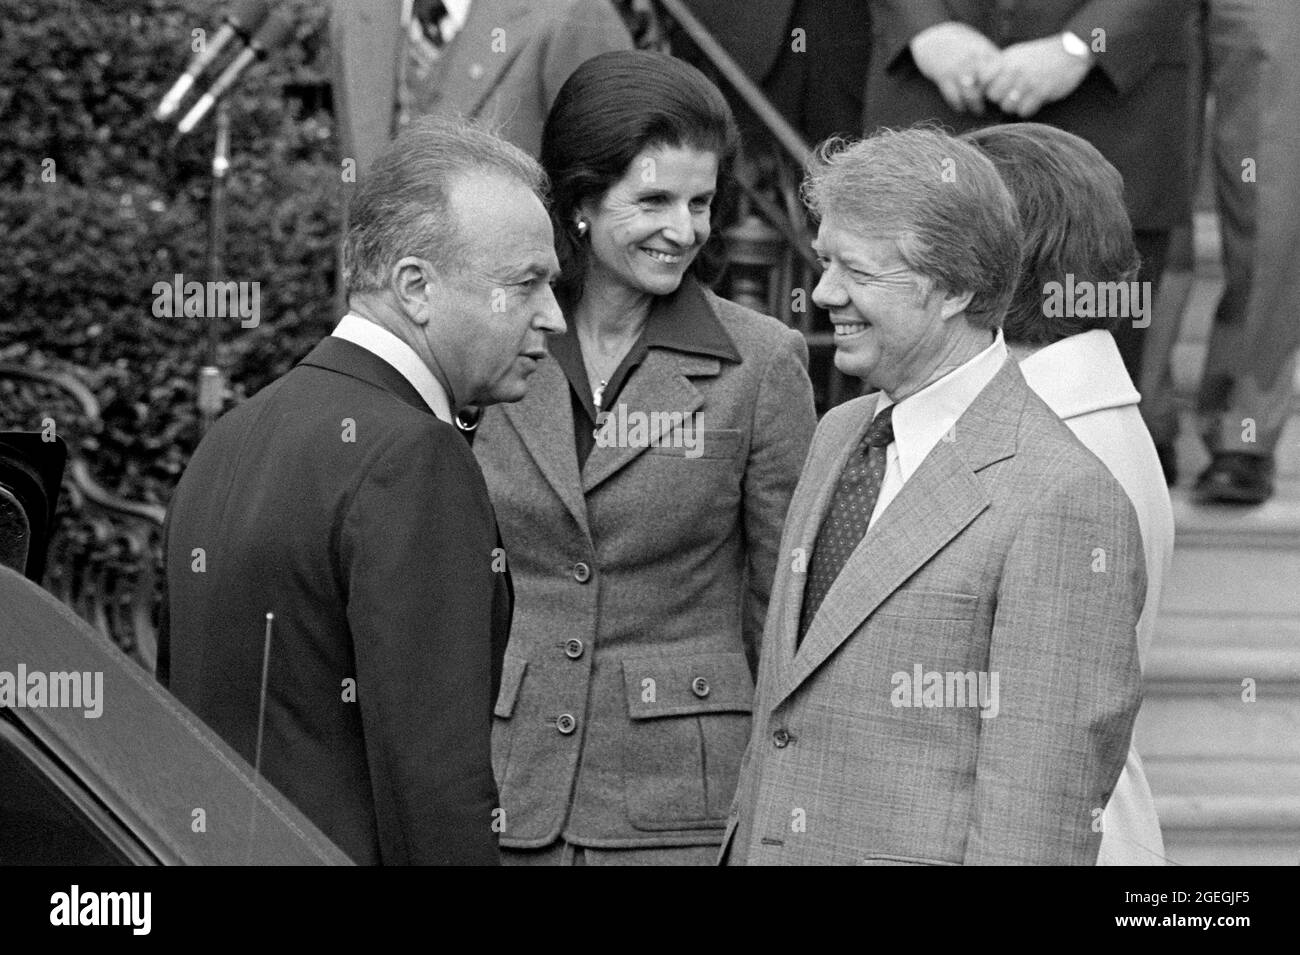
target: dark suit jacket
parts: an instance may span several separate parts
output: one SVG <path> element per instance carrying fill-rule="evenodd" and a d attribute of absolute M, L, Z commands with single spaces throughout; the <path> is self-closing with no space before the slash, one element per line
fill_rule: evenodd
<path fill-rule="evenodd" d="M 1095 28 L 1104 30 L 1106 50 L 1096 54 L 1097 63 L 1073 94 L 1046 106 L 1028 119 L 1068 130 L 1091 142 L 1123 175 L 1130 216 L 1136 229 L 1167 229 L 1188 217 L 1193 177 L 1190 138 L 1190 107 L 1193 3 L 1181 0 L 871 0 L 874 40 L 863 121 L 867 134 L 880 127 L 905 127 L 922 120 L 938 120 L 958 133 L 1001 121 L 1018 121 L 987 104 L 983 118 L 949 109 L 935 85 L 918 71 L 907 45 L 924 28 L 953 19 L 973 26 L 1001 48 L 1069 30 L 1091 44 Z"/>
<path fill-rule="evenodd" d="M 836 134 L 852 136 L 858 134 L 872 38 L 867 0 L 687 0 L 688 7 L 791 124 L 812 144 Z M 736 114 L 750 148 L 760 147 L 771 135 L 742 107 Z M 683 56 L 711 76 L 713 72 L 707 60 L 684 36 L 673 36 L 673 54 Z M 730 96 L 730 86 L 718 77 L 719 87 Z"/>
<path fill-rule="evenodd" d="M 499 537 L 482 475 L 463 437 L 432 414 L 411 385 L 389 364 L 350 342 L 327 337 L 297 367 L 219 420 L 193 456 L 171 503 L 167 536 L 167 611 L 159 651 L 158 678 L 251 763 L 255 757 L 266 613 L 274 612 L 261 772 L 358 863 L 497 863 L 493 813 L 498 801 L 490 766 L 491 711 L 510 622 L 509 580 L 491 566 Z"/>
<path fill-rule="evenodd" d="M 461 115 L 495 128 L 501 136 L 535 156 L 539 153 L 543 126 L 549 110 L 566 79 L 586 60 L 602 52 L 632 48 L 632 40 L 610 0 L 473 0 L 467 21 L 443 52 L 429 81 L 412 89 L 415 114 Z"/>

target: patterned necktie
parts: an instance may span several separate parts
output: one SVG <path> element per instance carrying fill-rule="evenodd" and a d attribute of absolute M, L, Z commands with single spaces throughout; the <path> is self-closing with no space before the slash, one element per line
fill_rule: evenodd
<path fill-rule="evenodd" d="M 850 556 L 865 535 L 881 489 L 887 461 L 887 447 L 894 439 L 892 415 L 895 406 L 891 405 L 874 418 L 857 447 L 846 462 L 815 542 L 809 567 L 797 637 L 796 647 L 801 643 L 822 602 Z"/>
<path fill-rule="evenodd" d="M 448 39 L 441 27 L 448 13 L 442 0 L 414 0 L 404 49 L 397 93 L 397 125 L 404 127 L 415 117 L 430 112 L 427 103 L 430 93 L 431 78 Z"/>

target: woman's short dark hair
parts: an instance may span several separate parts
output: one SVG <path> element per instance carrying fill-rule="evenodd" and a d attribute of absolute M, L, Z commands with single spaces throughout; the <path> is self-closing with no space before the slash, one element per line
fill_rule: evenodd
<path fill-rule="evenodd" d="M 1050 314 L 1044 306 L 1050 283 L 1064 283 L 1071 274 L 1075 283 L 1128 283 L 1136 277 L 1140 261 L 1124 201 L 1122 176 L 1098 150 L 1084 139 L 1055 127 L 1036 123 L 998 124 L 963 135 L 991 159 L 1017 204 L 1023 232 L 1020 278 L 1003 326 L 1008 344 L 1045 345 L 1094 329 L 1114 330 L 1121 317 L 1109 314 Z M 1087 309 L 1089 313 L 1107 310 Z"/>
<path fill-rule="evenodd" d="M 727 183 L 727 173 L 739 141 L 734 115 L 720 91 L 696 68 L 669 55 L 644 51 L 613 51 L 587 59 L 563 85 L 545 123 L 540 158 L 551 182 L 551 210 L 562 273 L 559 285 L 571 300 L 579 297 L 587 265 L 587 244 L 582 242 L 576 228 L 576 211 L 589 200 L 599 200 L 628 170 L 635 158 L 645 149 L 663 147 L 689 148 L 715 155 L 718 160 L 718 188 L 714 206 L 715 218 Z M 717 279 L 723 265 L 721 237 L 716 229 L 690 268 L 703 282 Z"/>

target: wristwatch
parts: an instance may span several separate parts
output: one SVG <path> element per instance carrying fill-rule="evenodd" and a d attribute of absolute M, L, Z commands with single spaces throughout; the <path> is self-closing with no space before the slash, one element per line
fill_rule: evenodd
<path fill-rule="evenodd" d="M 1061 35 L 1061 41 L 1064 51 L 1071 56 L 1090 63 L 1093 57 L 1092 53 L 1087 43 L 1073 32 L 1065 31 Z"/>

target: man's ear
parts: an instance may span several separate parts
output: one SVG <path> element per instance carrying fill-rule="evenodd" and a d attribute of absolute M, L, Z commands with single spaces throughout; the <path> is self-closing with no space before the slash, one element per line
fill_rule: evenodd
<path fill-rule="evenodd" d="M 402 312 L 417 325 L 426 325 L 431 316 L 427 295 L 434 275 L 429 261 L 413 256 L 405 256 L 396 263 L 390 273 L 390 288 Z"/>
<path fill-rule="evenodd" d="M 938 287 L 934 292 L 942 296 L 941 305 L 941 316 L 945 321 L 964 312 L 970 304 L 973 298 L 973 291 L 967 291 L 958 293 L 947 291 Z"/>

